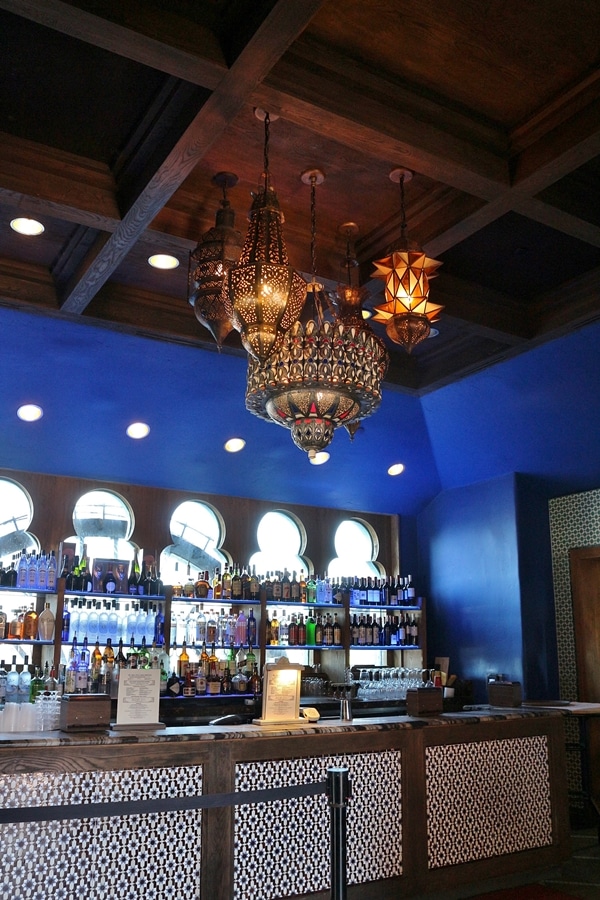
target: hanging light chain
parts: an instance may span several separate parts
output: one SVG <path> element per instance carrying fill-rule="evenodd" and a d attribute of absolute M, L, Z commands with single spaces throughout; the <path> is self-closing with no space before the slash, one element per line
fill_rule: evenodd
<path fill-rule="evenodd" d="M 264 132 L 265 136 L 264 141 L 264 174 L 265 190 L 268 190 L 270 177 L 269 168 L 269 152 L 270 130 L 270 116 L 268 111 L 266 111 L 264 121 Z"/>
<path fill-rule="evenodd" d="M 316 253 L 316 176 L 313 172 L 310 179 L 311 189 L 311 257 L 312 275 L 313 285 L 316 281 L 317 266 Z"/>
<path fill-rule="evenodd" d="M 406 175 L 403 173 L 400 177 L 399 182 L 401 205 L 401 221 L 400 225 L 401 229 L 401 238 L 404 242 L 406 238 L 407 223 L 405 205 L 405 194 L 404 187 Z"/>

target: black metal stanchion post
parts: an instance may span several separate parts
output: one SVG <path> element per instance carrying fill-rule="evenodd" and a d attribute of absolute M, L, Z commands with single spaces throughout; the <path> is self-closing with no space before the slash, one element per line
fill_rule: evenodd
<path fill-rule="evenodd" d="M 344 767 L 330 767 L 327 771 L 327 796 L 329 800 L 331 812 L 330 841 L 331 873 L 331 900 L 346 900 L 347 895 L 346 872 L 346 812 L 347 802 L 351 795 L 348 769 Z"/>

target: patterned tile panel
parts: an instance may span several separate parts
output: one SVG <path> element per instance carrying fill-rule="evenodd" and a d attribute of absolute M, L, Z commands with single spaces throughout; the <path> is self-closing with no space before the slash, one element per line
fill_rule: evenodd
<path fill-rule="evenodd" d="M 587 492 L 556 498 L 549 501 L 551 539 L 560 691 L 560 698 L 567 700 L 578 700 L 576 653 L 575 645 L 573 611 L 568 552 L 571 548 L 600 545 L 600 489 Z M 580 793 L 582 789 L 581 762 L 579 752 L 569 752 L 567 756 L 567 784 L 572 797 Z M 566 719 L 567 741 L 578 743 L 578 725 Z"/>
<path fill-rule="evenodd" d="M 426 784 L 428 831 L 428 865 L 432 869 L 552 845 L 552 819 L 547 738 L 543 736 L 437 746 L 426 749 Z"/>
<path fill-rule="evenodd" d="M 0 900 L 95 900 L 110 893 L 123 900 L 178 900 L 185 884 L 185 898 L 200 899 L 201 815 L 199 811 L 189 811 L 4 825 L 2 829 L 2 851 L 0 855 Z M 202 766 L 179 767 L 105 772 L 52 773 L 0 776 L 0 806 L 5 807 L 28 807 L 142 800 L 163 797 L 192 796 L 202 793 Z"/>
<path fill-rule="evenodd" d="M 347 812 L 347 884 L 355 884 L 402 874 L 401 763 L 400 750 L 259 762 L 239 763 L 236 768 L 236 790 L 244 791 L 325 781 L 327 768 L 331 766 L 348 766 L 352 793 Z M 263 900 L 330 889 L 330 807 L 325 795 L 242 806 L 235 812 L 234 900 Z"/>

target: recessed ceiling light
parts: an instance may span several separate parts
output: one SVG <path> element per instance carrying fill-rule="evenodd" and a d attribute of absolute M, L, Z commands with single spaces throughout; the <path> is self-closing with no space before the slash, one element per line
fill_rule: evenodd
<path fill-rule="evenodd" d="M 166 270 L 177 268 L 180 264 L 178 259 L 172 255 L 164 254 L 154 254 L 148 258 L 149 265 L 155 268 Z"/>
<path fill-rule="evenodd" d="M 131 438 L 136 439 L 141 439 L 147 436 L 150 431 L 150 426 L 143 422 L 134 422 L 129 425 L 126 430 L 127 435 Z"/>
<path fill-rule="evenodd" d="M 35 236 L 43 233 L 45 229 L 43 224 L 36 220 L 23 217 L 14 218 L 10 223 L 10 227 L 15 231 L 22 235 Z"/>
<path fill-rule="evenodd" d="M 43 415 L 43 410 L 39 405 L 33 404 L 27 404 L 20 406 L 17 410 L 17 415 L 22 421 L 31 422 L 39 420 Z"/>
<path fill-rule="evenodd" d="M 391 476 L 395 476 L 401 474 L 405 468 L 404 464 L 400 463 L 397 463 L 392 465 L 388 468 L 387 473 Z"/>
<path fill-rule="evenodd" d="M 240 438 L 231 438 L 224 444 L 224 448 L 227 452 L 234 453 L 241 451 L 245 447 L 246 441 Z"/>
<path fill-rule="evenodd" d="M 317 466 L 324 464 L 330 459 L 330 454 L 325 451 L 321 451 L 316 453 L 314 457 L 310 458 L 310 464 Z"/>

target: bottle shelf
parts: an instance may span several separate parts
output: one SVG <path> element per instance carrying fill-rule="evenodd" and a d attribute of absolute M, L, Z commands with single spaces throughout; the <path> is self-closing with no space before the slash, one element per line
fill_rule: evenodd
<path fill-rule="evenodd" d="M 0 644 L 16 646 L 24 644 L 38 646 L 50 646 L 54 645 L 54 639 L 47 640 L 24 638 L 0 638 Z"/>
<path fill-rule="evenodd" d="M 422 648 L 419 644 L 363 644 L 350 644 L 349 650 L 418 650 Z"/>
<path fill-rule="evenodd" d="M 165 601 L 165 595 L 132 594 L 112 592 L 113 593 L 97 592 L 87 592 L 72 590 L 65 590 L 64 595 L 66 597 L 84 600 L 89 599 L 112 599 L 136 601 Z M 172 598 L 175 600 L 187 600 L 192 598 Z"/>
<path fill-rule="evenodd" d="M 285 644 L 271 645 L 272 644 L 266 646 L 266 651 L 273 650 L 328 650 L 326 651 L 333 650 L 340 651 L 344 649 L 344 645 L 342 644 L 333 645 L 315 644 L 303 644 L 293 645 Z"/>
<path fill-rule="evenodd" d="M 344 610 L 344 604 L 336 603 L 317 603 L 288 600 L 266 600 L 266 607 L 287 609 L 288 608 L 296 608 L 310 610 L 316 609 L 321 610 L 337 609 Z"/>
<path fill-rule="evenodd" d="M 56 596 L 57 592 L 57 589 L 47 589 L 31 587 L 20 587 L 0 586 L 0 594 L 4 593 L 13 594 L 19 594 L 31 596 L 32 595 Z"/>
<path fill-rule="evenodd" d="M 412 605 L 382 605 L 376 604 L 356 605 L 350 604 L 349 609 L 351 613 L 353 610 L 362 611 L 371 611 L 375 610 L 384 611 L 391 613 L 395 611 L 421 611 L 421 604 L 417 603 Z"/>

